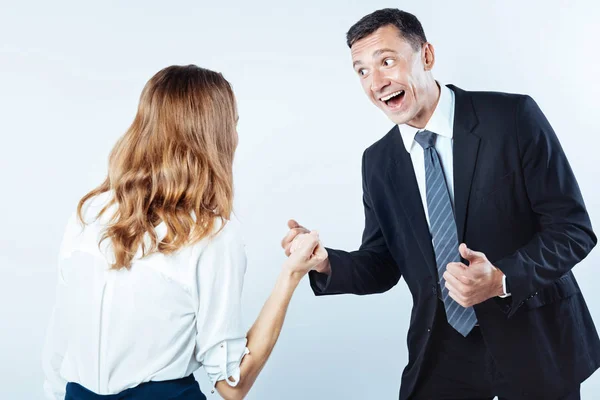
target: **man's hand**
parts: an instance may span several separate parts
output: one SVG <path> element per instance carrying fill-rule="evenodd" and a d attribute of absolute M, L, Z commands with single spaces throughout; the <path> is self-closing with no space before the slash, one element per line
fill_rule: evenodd
<path fill-rule="evenodd" d="M 445 285 L 449 291 L 449 295 L 457 302 L 464 307 L 469 307 L 483 302 L 489 299 L 503 294 L 502 279 L 503 273 L 491 264 L 484 253 L 474 251 L 468 248 L 463 242 L 459 247 L 459 251 L 462 257 L 469 261 L 469 267 L 460 262 L 453 262 L 448 264 L 443 276 L 446 282 Z"/>
<path fill-rule="evenodd" d="M 286 256 L 289 257 L 292 251 L 292 244 L 297 236 L 303 234 L 307 234 L 311 232 L 296 221 L 292 219 L 288 221 L 289 232 L 286 235 L 282 240 L 281 245 L 285 252 Z M 330 273 L 330 266 L 326 250 L 322 249 L 325 253 L 325 259 L 315 266 L 313 269 L 318 272 L 328 274 Z"/>

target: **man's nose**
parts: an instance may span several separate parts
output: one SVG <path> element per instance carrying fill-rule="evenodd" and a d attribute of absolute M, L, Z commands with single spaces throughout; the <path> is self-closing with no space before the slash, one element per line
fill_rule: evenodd
<path fill-rule="evenodd" d="M 376 70 L 372 72 L 371 89 L 374 93 L 378 93 L 383 89 L 390 84 L 390 81 L 382 73 L 377 70 Z"/>

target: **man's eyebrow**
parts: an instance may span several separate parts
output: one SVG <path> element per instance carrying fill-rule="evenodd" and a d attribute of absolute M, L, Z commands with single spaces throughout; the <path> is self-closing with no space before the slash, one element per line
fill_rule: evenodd
<path fill-rule="evenodd" d="M 382 48 L 384 49 L 379 49 L 374 52 L 373 54 L 373 58 L 375 58 L 379 56 L 384 53 L 388 52 L 397 53 L 395 50 L 387 48 Z"/>
<path fill-rule="evenodd" d="M 374 52 L 372 56 L 374 58 L 379 57 L 381 54 L 389 52 L 397 54 L 398 53 L 394 50 L 389 48 L 382 48 L 384 49 L 379 49 Z M 357 60 L 353 62 L 353 67 L 354 69 L 357 65 L 361 65 L 363 63 L 359 60 Z"/>

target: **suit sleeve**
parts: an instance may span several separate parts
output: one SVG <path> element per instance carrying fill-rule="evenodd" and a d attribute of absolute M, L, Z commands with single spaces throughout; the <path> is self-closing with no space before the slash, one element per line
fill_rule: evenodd
<path fill-rule="evenodd" d="M 528 243 L 513 254 L 499 261 L 495 265 L 504 273 L 513 298 L 513 306 L 508 316 L 512 316 L 529 296 L 561 277 L 587 256 L 597 242 L 579 187 L 568 161 L 555 133 L 541 110 L 532 98 L 524 95 L 518 108 L 516 121 L 517 127 L 517 138 L 527 195 L 538 222 L 538 231 Z"/>
<path fill-rule="evenodd" d="M 320 274 L 312 270 L 309 274 L 311 287 L 316 295 L 347 294 L 362 295 L 385 292 L 397 284 L 401 276 L 400 271 L 388 249 L 375 213 L 367 184 L 366 171 L 366 150 L 363 155 L 362 164 L 363 201 L 365 217 L 365 227 L 363 233 L 361 246 L 358 251 L 349 252 L 327 248 L 331 267 L 331 275 Z"/>

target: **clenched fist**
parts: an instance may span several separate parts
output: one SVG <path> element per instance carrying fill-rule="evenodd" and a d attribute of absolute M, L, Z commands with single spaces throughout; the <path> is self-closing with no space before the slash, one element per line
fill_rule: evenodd
<path fill-rule="evenodd" d="M 288 221 L 288 227 L 290 230 L 282 240 L 281 244 L 287 256 L 289 256 L 294 252 L 296 252 L 301 243 L 296 243 L 295 239 L 301 240 L 300 234 L 303 236 L 311 233 L 309 230 L 302 226 L 296 221 L 292 219 Z M 330 267 L 327 252 L 320 244 L 319 246 L 324 253 L 324 259 L 322 260 L 311 269 L 321 273 L 330 274 Z"/>

